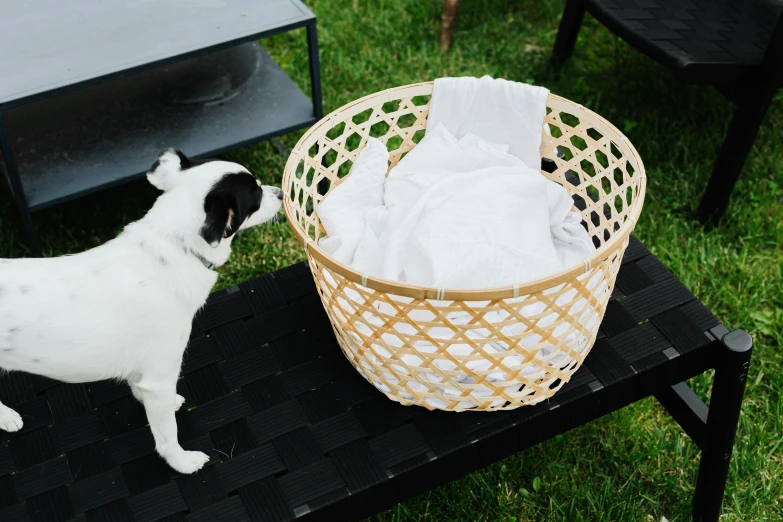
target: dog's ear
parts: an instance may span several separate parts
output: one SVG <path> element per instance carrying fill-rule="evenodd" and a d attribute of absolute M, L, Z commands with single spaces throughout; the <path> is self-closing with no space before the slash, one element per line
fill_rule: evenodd
<path fill-rule="evenodd" d="M 198 233 L 212 248 L 216 248 L 222 239 L 230 237 L 238 231 L 243 223 L 255 212 L 259 209 L 262 195 L 261 189 L 253 176 L 247 173 L 237 173 L 224 175 L 210 190 L 207 194 L 204 201 L 205 220 Z"/>
<path fill-rule="evenodd" d="M 147 174 L 148 181 L 157 188 L 164 192 L 172 189 L 177 185 L 181 178 L 182 172 L 192 166 L 192 161 L 183 153 L 177 149 L 170 148 L 165 150 L 160 153 Z"/>

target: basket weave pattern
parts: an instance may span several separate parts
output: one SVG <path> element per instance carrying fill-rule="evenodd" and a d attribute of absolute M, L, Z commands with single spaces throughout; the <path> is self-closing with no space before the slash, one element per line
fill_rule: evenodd
<path fill-rule="evenodd" d="M 632 145 L 616 128 L 592 112 L 556 95 L 549 95 L 547 121 L 552 135 L 542 132 L 541 157 L 552 159 L 557 167 L 552 173 L 541 173 L 564 186 L 572 195 L 584 200 L 582 215 L 598 250 L 583 263 L 542 280 L 491 289 L 470 290 L 427 288 L 369 277 L 331 258 L 316 245 L 325 233 L 314 210 L 332 188 L 340 184 L 370 136 L 379 138 L 390 150 L 390 168 L 423 137 L 433 83 L 391 89 L 360 99 L 333 112 L 311 128 L 293 150 L 284 172 L 285 210 L 297 238 L 304 243 L 315 282 L 343 352 L 366 379 L 392 399 L 402 403 L 452 411 L 509 409 L 537 403 L 553 395 L 578 369 L 594 343 L 631 232 L 642 207 L 646 182 L 643 165 Z"/>

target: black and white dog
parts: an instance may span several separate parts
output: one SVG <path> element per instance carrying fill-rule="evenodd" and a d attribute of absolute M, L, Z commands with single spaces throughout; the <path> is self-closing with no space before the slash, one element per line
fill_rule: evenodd
<path fill-rule="evenodd" d="M 195 313 L 203 306 L 218 276 L 211 268 L 227 262 L 235 232 L 270 220 L 280 211 L 283 195 L 279 187 L 263 186 L 241 165 L 223 161 L 194 162 L 176 149 L 161 152 L 146 178 L 163 193 L 143 219 L 127 226 L 117 238 L 82 254 L 46 259 L 0 259 L 0 369 L 25 371 L 70 383 L 112 379 L 127 380 L 134 396 L 144 405 L 157 450 L 174 470 L 192 474 L 210 459 L 204 453 L 184 450 L 178 442 L 175 412 L 185 400 L 176 393 L 176 384 Z M 20 414 L 0 403 L 0 429 L 13 432 L 24 426 Z"/>

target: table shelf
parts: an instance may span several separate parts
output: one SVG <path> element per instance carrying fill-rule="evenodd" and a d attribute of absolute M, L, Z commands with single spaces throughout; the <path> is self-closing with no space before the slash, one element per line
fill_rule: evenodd
<path fill-rule="evenodd" d="M 12 138 L 20 177 L 29 208 L 34 211 L 105 188 L 143 177 L 162 148 L 177 147 L 191 157 L 209 157 L 239 146 L 275 136 L 310 125 L 316 121 L 312 103 L 258 44 L 254 42 L 53 97 L 48 99 L 7 110 L 4 116 Z M 200 93 L 189 88 L 195 83 L 204 87 Z M 225 63 L 233 63 L 234 67 L 226 68 Z"/>
<path fill-rule="evenodd" d="M 17 105 L 135 72 L 263 38 L 297 28 L 315 25 L 315 15 L 299 0 L 186 0 L 182 1 L 152 0 L 119 3 L 100 0 L 81 0 L 77 2 L 39 0 L 34 7 L 25 2 L 5 2 L 0 20 L 0 69 L 4 78 L 0 85 L 0 108 Z"/>
<path fill-rule="evenodd" d="M 216 156 L 222 152 L 309 126 L 323 116 L 316 22 L 314 14 L 299 0 L 225 0 L 217 3 L 203 0 L 130 2 L 119 6 L 99 0 L 86 0 L 78 2 L 48 2 L 36 9 L 12 3 L 0 19 L 0 115 L 0 171 L 9 184 L 34 256 L 42 255 L 31 212 L 142 177 L 162 149 L 175 146 L 193 158 Z M 304 27 L 309 60 L 310 98 L 303 93 L 258 44 L 259 39 Z"/>

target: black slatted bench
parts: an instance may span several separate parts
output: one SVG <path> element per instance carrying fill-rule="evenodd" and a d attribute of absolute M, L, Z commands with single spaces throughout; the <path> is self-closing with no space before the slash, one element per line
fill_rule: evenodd
<path fill-rule="evenodd" d="M 86 521 L 220 521 L 354 520 L 367 516 L 646 397 L 655 395 L 702 450 L 693 511 L 698 520 L 718 520 L 751 351 L 751 339 L 744 331 L 729 332 L 639 241 L 632 237 L 595 347 L 573 379 L 549 402 L 508 412 L 433 412 L 392 402 L 366 382 L 342 356 L 306 265 L 299 264 L 216 293 L 196 319 L 178 390 L 188 400 L 177 416 L 182 446 L 207 452 L 212 460 L 202 471 L 186 477 L 175 473 L 156 454 L 142 405 L 133 399 L 127 386 L 109 382 L 69 385 L 22 373 L 0 375 L 0 398 L 23 415 L 26 426 L 0 444 L 0 521 L 64 521 L 86 513 Z M 716 371 L 710 411 L 682 381 L 715 367 Z"/>
<path fill-rule="evenodd" d="M 711 177 L 699 206 L 699 217 L 704 222 L 717 222 L 723 214 L 769 106 L 778 89 L 783 87 L 783 3 L 776 0 L 567 0 L 552 56 L 555 65 L 561 65 L 572 53 L 585 13 L 589 13 L 615 34 L 656 61 L 673 70 L 675 77 L 686 83 L 713 85 L 736 105 L 736 110 L 721 148 Z"/>

